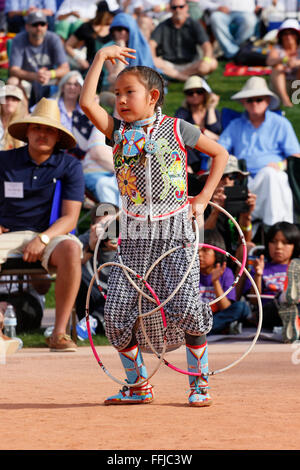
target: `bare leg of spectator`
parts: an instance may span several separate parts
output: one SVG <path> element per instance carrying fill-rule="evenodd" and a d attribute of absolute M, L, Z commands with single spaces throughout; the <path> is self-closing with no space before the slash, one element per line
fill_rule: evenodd
<path fill-rule="evenodd" d="M 57 335 L 61 333 L 65 333 L 70 315 L 79 289 L 81 277 L 81 269 L 80 248 L 77 243 L 68 240 L 59 243 L 51 255 L 49 264 L 56 267 L 57 271 L 57 275 L 55 287 L 56 308 L 55 327 L 53 335 Z"/>
<path fill-rule="evenodd" d="M 288 95 L 287 90 L 286 81 L 286 77 L 284 69 L 284 68 L 280 63 L 280 65 L 273 68 L 271 75 L 271 81 L 275 92 L 280 98 L 282 102 L 283 106 L 292 107 L 293 105 Z"/>

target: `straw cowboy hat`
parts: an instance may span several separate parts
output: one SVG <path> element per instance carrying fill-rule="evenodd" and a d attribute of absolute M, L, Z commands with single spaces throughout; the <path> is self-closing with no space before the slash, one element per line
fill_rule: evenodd
<path fill-rule="evenodd" d="M 254 76 L 247 80 L 241 91 L 235 94 L 230 98 L 233 100 L 240 100 L 254 97 L 267 96 L 271 98 L 269 106 L 270 109 L 276 109 L 280 106 L 280 101 L 279 97 L 272 92 L 268 87 L 266 80 L 262 77 Z"/>
<path fill-rule="evenodd" d="M 56 128 L 60 131 L 57 144 L 60 149 L 70 149 L 76 147 L 76 140 L 72 133 L 65 128 L 61 123 L 60 118 L 60 113 L 57 102 L 56 100 L 42 98 L 38 103 L 32 113 L 28 116 L 20 120 L 15 121 L 10 124 L 8 128 L 9 133 L 15 138 L 22 141 L 27 142 L 27 129 L 29 124 L 40 124 Z"/>

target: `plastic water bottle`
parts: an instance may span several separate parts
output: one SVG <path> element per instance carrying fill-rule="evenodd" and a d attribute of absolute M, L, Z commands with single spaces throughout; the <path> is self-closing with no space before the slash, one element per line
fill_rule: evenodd
<path fill-rule="evenodd" d="M 17 320 L 14 308 L 13 306 L 9 304 L 6 309 L 4 316 L 4 333 L 7 337 L 14 338 L 16 337 L 16 330 Z"/>

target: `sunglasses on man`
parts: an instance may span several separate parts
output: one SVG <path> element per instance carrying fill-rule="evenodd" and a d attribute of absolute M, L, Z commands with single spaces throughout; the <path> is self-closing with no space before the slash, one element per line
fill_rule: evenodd
<path fill-rule="evenodd" d="M 252 97 L 254 98 L 250 98 L 246 99 L 246 102 L 249 103 L 257 102 L 258 103 L 265 101 L 265 98 L 263 97 Z"/>
<path fill-rule="evenodd" d="M 175 5 L 173 6 L 170 7 L 170 8 L 175 11 L 177 9 L 181 9 L 185 8 L 186 5 L 176 5 L 178 6 Z"/>
<path fill-rule="evenodd" d="M 34 23 L 30 26 L 34 27 L 38 27 L 39 26 L 43 27 L 46 26 L 47 23 L 43 22 L 36 22 L 38 23 Z"/>

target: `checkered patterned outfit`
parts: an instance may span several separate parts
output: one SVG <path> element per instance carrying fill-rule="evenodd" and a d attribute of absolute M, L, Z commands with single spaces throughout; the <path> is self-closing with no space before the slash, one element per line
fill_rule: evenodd
<path fill-rule="evenodd" d="M 123 210 L 121 218 L 121 257 L 124 264 L 143 277 L 157 259 L 171 248 L 195 242 L 195 236 L 191 221 L 188 217 L 187 186 L 181 187 L 177 179 L 173 185 L 174 175 L 186 179 L 186 152 L 173 132 L 166 143 L 171 152 L 159 155 L 153 155 L 145 168 L 140 165 L 133 169 L 137 175 L 137 170 L 146 172 L 151 164 L 151 175 L 152 201 L 161 201 L 163 175 L 171 180 L 164 185 L 169 189 L 163 200 L 160 214 L 164 217 L 158 218 L 157 205 L 151 207 L 151 203 L 145 196 L 145 202 L 142 206 L 144 218 L 129 216 Z M 109 278 L 105 312 L 106 335 L 113 346 L 120 350 L 126 348 L 131 341 L 133 328 L 140 348 L 145 351 L 151 350 L 140 325 L 138 300 L 139 294 L 129 281 L 121 268 L 112 266 Z M 212 313 L 208 304 L 200 302 L 199 294 L 200 272 L 199 260 L 196 256 L 196 260 L 185 282 L 173 298 L 164 307 L 167 323 L 167 350 L 175 349 L 185 342 L 185 333 L 196 335 L 208 334 L 212 326 Z M 193 247 L 185 248 L 181 247 L 163 259 L 154 269 L 147 280 L 161 302 L 171 295 L 188 269 L 193 255 Z M 158 351 L 162 351 L 163 343 L 161 313 L 159 311 L 142 319 L 148 336 L 154 348 Z M 182 175 L 167 171 L 173 162 L 169 155 L 175 152 L 180 156 L 182 165 Z M 141 314 L 154 309 L 157 305 L 143 298 Z M 137 187 L 142 197 L 147 195 L 147 179 L 142 179 L 142 185 Z M 157 142 L 163 136 L 166 140 L 166 133 L 163 125 L 157 132 Z M 132 276 L 133 281 L 150 296 L 148 291 L 136 277 Z M 170 127 L 175 121 L 171 118 L 167 118 L 166 124 Z M 126 193 L 127 208 L 131 193 Z M 134 205 L 130 199 L 131 213 Z M 119 262 L 118 254 L 115 261 Z M 165 165 L 162 171 L 162 161 Z M 143 183 L 146 187 L 143 193 Z M 164 200 L 169 200 L 168 206 Z M 169 213 L 162 212 L 169 209 Z"/>

